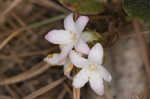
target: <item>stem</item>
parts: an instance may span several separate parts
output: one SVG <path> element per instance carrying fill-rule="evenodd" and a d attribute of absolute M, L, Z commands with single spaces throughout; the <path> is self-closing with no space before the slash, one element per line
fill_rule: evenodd
<path fill-rule="evenodd" d="M 145 69 L 147 73 L 148 79 L 149 81 L 148 81 L 150 85 L 150 62 L 149 59 L 150 61 L 149 51 L 149 47 L 145 38 L 143 34 L 140 33 L 141 31 L 139 22 L 136 20 L 133 21 L 133 26 L 137 35 L 137 40 L 139 41 L 140 47 L 142 54 L 143 60 L 145 65 Z"/>
<path fill-rule="evenodd" d="M 80 99 L 80 88 L 74 88 L 73 86 L 73 99 Z"/>
<path fill-rule="evenodd" d="M 67 16 L 65 15 L 61 15 L 59 16 L 58 16 L 44 20 L 40 22 L 35 23 L 28 26 L 28 28 L 32 28 L 31 29 L 40 27 L 40 26 L 44 25 L 55 22 L 56 21 L 63 19 Z"/>

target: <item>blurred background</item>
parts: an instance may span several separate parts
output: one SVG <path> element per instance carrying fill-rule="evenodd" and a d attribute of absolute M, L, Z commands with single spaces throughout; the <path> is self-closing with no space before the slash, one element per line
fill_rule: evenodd
<path fill-rule="evenodd" d="M 81 90 L 81 99 L 150 99 L 150 91 L 149 87 L 150 83 L 150 76 L 149 43 L 149 35 L 150 29 L 148 24 L 142 21 L 137 22 L 134 18 L 130 18 L 124 9 L 122 3 L 119 2 L 122 0 L 95 0 L 99 3 L 98 10 L 93 9 L 91 5 L 87 6 L 91 9 L 86 8 L 86 3 L 84 6 L 79 3 L 87 2 L 87 4 L 94 0 L 80 0 L 60 0 L 61 2 L 58 0 L 0 0 L 0 99 L 73 99 L 72 84 L 71 80 L 67 79 L 64 80 L 65 77 L 63 73 L 63 66 L 51 67 L 44 62 L 43 59 L 45 57 L 49 54 L 55 52 L 59 52 L 58 46 L 52 44 L 43 38 L 50 30 L 55 29 L 63 29 L 63 20 L 67 14 L 74 12 L 77 16 L 82 15 L 89 15 L 90 21 L 86 29 L 93 30 L 97 32 L 102 36 L 102 40 L 98 40 L 105 46 L 105 63 L 104 65 L 112 75 L 113 79 L 111 83 L 105 82 L 105 96 L 97 96 L 91 89 L 88 84 L 83 88 Z M 79 10 L 74 8 L 79 5 Z M 72 2 L 79 1 L 76 3 L 69 3 Z M 110 1 L 114 4 L 111 4 L 107 1 Z M 101 5 L 105 5 L 104 7 L 100 7 Z M 81 8 L 84 7 L 84 10 Z"/>

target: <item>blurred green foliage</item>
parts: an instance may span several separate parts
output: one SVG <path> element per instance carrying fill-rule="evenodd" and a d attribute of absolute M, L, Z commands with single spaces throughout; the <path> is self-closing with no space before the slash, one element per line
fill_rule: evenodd
<path fill-rule="evenodd" d="M 73 11 L 75 11 L 82 14 L 89 14 L 87 15 L 92 14 L 96 14 L 102 11 L 104 7 L 102 3 L 101 4 L 100 0 L 59 0 L 63 5 Z"/>
<path fill-rule="evenodd" d="M 150 25 L 150 0 L 124 0 L 124 8 L 128 15 L 133 17 L 134 18 L 139 19 L 137 20 L 148 22 Z"/>

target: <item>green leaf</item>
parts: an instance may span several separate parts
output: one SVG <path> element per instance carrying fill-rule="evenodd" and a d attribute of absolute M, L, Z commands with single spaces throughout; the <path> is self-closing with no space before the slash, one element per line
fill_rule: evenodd
<path fill-rule="evenodd" d="M 104 7 L 102 3 L 101 4 L 100 0 L 59 0 L 64 6 L 72 10 L 72 11 L 76 11 L 80 13 L 81 14 L 97 14 L 102 11 Z"/>
<path fill-rule="evenodd" d="M 84 32 L 83 31 L 82 38 L 83 36 L 84 41 L 89 42 L 97 41 L 98 40 L 103 38 L 100 34 L 95 31 L 89 30 Z"/>
<path fill-rule="evenodd" d="M 134 18 L 139 19 L 137 20 L 145 21 L 149 23 L 150 23 L 150 0 L 124 0 L 124 7 L 128 15 L 133 17 Z"/>
<path fill-rule="evenodd" d="M 93 30 L 88 30 L 84 32 L 83 32 L 82 36 L 83 40 L 87 42 L 91 48 L 93 46 L 97 43 L 102 43 L 100 44 L 104 45 L 104 40 L 103 36 L 99 33 Z"/>
<path fill-rule="evenodd" d="M 101 43 L 102 44 L 104 48 L 109 47 L 115 44 L 116 42 L 117 40 L 118 42 L 119 36 L 117 33 L 113 34 L 110 35 L 109 33 L 101 34 L 93 30 L 88 30 L 84 32 L 83 32 L 82 36 L 83 40 L 89 43 L 90 47 L 95 45 L 97 43 Z"/>

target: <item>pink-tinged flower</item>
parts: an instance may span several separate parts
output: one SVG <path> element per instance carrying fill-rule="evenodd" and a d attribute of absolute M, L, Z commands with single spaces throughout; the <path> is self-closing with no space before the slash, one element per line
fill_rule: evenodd
<path fill-rule="evenodd" d="M 103 53 L 103 48 L 98 42 L 90 51 L 88 57 L 88 59 L 86 59 L 82 57 L 77 53 L 75 51 L 71 51 L 70 55 L 70 59 L 71 61 L 76 67 L 81 68 L 81 70 L 73 79 L 73 86 L 76 88 L 80 88 L 82 87 L 89 81 L 91 87 L 98 95 L 102 95 L 104 94 L 104 90 L 103 79 L 106 81 L 110 82 L 112 78 L 110 74 L 102 65 L 103 60 L 103 56 L 104 52 Z"/>
<path fill-rule="evenodd" d="M 67 58 L 61 62 L 58 62 L 59 56 L 59 54 L 54 54 L 56 53 L 49 55 L 45 58 L 44 57 L 44 61 L 51 65 L 64 65 L 64 73 L 68 78 L 72 78 L 70 76 L 71 69 L 73 68 L 72 65 L 73 65 L 70 60 L 71 59 Z"/>
<path fill-rule="evenodd" d="M 88 54 L 89 52 L 89 48 L 85 41 L 82 38 L 81 34 L 89 20 L 88 17 L 84 16 L 80 16 L 76 21 L 75 23 L 73 19 L 73 14 L 71 14 L 67 16 L 64 21 L 64 26 L 65 30 L 53 30 L 48 33 L 45 37 L 48 41 L 54 44 L 59 44 L 60 46 L 61 52 L 59 56 L 59 61 L 63 61 L 65 58 L 69 53 L 71 51 L 73 47 L 78 51 L 84 54 Z"/>

